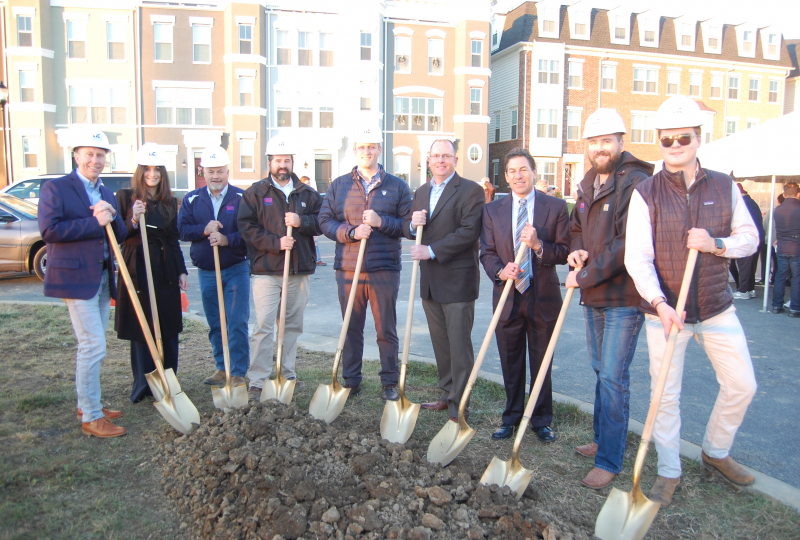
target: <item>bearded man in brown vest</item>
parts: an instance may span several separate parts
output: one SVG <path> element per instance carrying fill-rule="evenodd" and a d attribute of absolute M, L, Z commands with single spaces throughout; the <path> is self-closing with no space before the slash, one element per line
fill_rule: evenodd
<path fill-rule="evenodd" d="M 705 466 L 718 471 L 728 480 L 739 485 L 753 484 L 754 477 L 728 455 L 737 431 L 756 390 L 756 383 L 746 338 L 733 306 L 733 295 L 728 283 L 729 260 L 752 255 L 758 246 L 758 233 L 740 193 L 728 175 L 702 168 L 696 156 L 704 119 L 697 102 L 685 96 L 673 96 L 660 107 L 655 118 L 664 168 L 655 175 L 640 183 L 632 195 L 628 215 L 625 265 L 641 296 L 650 361 L 651 391 L 655 386 L 672 323 L 680 328 L 665 389 L 658 411 L 653 436 L 658 454 L 658 478 L 649 493 L 649 498 L 666 506 L 670 503 L 681 476 L 680 449 L 680 396 L 686 347 L 693 336 L 701 343 L 715 370 L 720 390 L 705 432 L 701 456 Z M 679 316 L 675 309 L 688 254 L 692 247 L 700 252 L 688 296 L 685 313 Z"/>

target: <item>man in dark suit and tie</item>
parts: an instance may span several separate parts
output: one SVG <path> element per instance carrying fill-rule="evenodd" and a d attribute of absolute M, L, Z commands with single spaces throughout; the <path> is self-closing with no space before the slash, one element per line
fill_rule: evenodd
<path fill-rule="evenodd" d="M 570 245 L 567 205 L 563 200 L 533 190 L 537 178 L 535 161 L 528 151 L 522 148 L 514 148 L 505 157 L 505 175 L 513 193 L 487 205 L 484 210 L 480 260 L 486 272 L 494 282 L 493 303 L 496 307 L 506 280 L 515 279 L 515 289 L 502 310 L 496 334 L 507 398 L 501 426 L 492 436 L 495 440 L 511 437 L 522 418 L 525 402 L 526 347 L 529 356 L 530 386 L 534 383 L 554 328 L 561 305 L 560 282 L 554 266 L 566 263 Z M 552 391 L 551 376 L 549 368 L 529 424 L 542 442 L 556 441 L 555 432 L 549 427 L 552 421 Z M 514 262 L 517 249 L 528 249 L 529 253 L 518 266 Z"/>
<path fill-rule="evenodd" d="M 459 404 L 474 362 L 471 334 L 474 318 L 474 305 L 479 293 L 478 243 L 485 200 L 483 188 L 475 182 L 461 177 L 454 171 L 458 160 L 454 143 L 446 139 L 434 141 L 430 149 L 429 166 L 434 178 L 415 192 L 411 215 L 406 218 L 404 232 L 410 238 L 416 238 L 416 227 L 423 225 L 422 244 L 411 248 L 412 259 L 421 261 L 420 295 L 427 320 L 438 368 L 441 396 L 437 402 L 421 404 L 423 409 L 439 411 L 447 409 L 451 420 L 457 421 Z"/>
<path fill-rule="evenodd" d="M 127 236 L 127 229 L 117 209 L 117 203 L 112 191 L 105 187 L 99 177 L 105 166 L 107 152 L 111 149 L 103 131 L 91 131 L 83 134 L 74 144 L 74 157 L 77 167 L 69 175 L 49 181 L 42 186 L 38 207 L 38 223 L 43 240 L 47 243 L 48 261 L 44 284 L 44 296 L 62 298 L 67 305 L 78 343 L 76 365 L 76 388 L 78 396 L 78 414 L 84 434 L 104 438 L 121 436 L 127 432 L 126 428 L 115 425 L 110 421 L 121 416 L 121 412 L 104 408 L 101 403 L 100 380 L 100 368 L 106 353 L 106 341 L 105 334 L 109 319 L 111 297 L 115 299 L 116 287 L 114 282 L 113 251 L 106 236 L 105 226 L 110 223 L 119 243 Z"/>

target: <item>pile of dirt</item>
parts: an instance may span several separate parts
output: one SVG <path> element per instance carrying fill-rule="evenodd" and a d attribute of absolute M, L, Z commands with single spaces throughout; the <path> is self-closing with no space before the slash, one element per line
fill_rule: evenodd
<path fill-rule="evenodd" d="M 210 415 L 190 436 L 165 435 L 158 460 L 164 464 L 163 488 L 179 509 L 183 521 L 181 528 L 188 527 L 195 538 L 234 539 L 400 539 L 413 540 L 481 538 L 568 540 L 591 539 L 592 520 L 577 524 L 569 520 L 569 508 L 562 505 L 547 506 L 538 499 L 533 485 L 518 502 L 508 488 L 488 487 L 479 484 L 480 472 L 459 459 L 446 468 L 426 462 L 426 449 L 412 440 L 404 445 L 381 440 L 374 430 L 374 422 L 367 426 L 364 420 L 343 414 L 330 426 L 291 405 L 271 402 L 251 404 L 244 408 Z"/>

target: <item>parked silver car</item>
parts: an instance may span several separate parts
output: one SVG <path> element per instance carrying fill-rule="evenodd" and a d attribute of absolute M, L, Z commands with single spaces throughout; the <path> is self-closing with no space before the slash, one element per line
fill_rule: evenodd
<path fill-rule="evenodd" d="M 37 218 L 38 214 L 38 207 L 30 202 L 8 194 L 0 194 L 0 271 L 11 271 L 35 273 L 43 281 L 46 268 L 47 256 L 47 249 L 39 231 Z"/>
<path fill-rule="evenodd" d="M 28 201 L 34 204 L 38 204 L 39 195 L 42 185 L 51 179 L 64 177 L 64 174 L 49 174 L 18 181 L 0 190 L 0 193 L 12 195 Z M 101 174 L 101 179 L 104 185 L 110 189 L 114 194 L 118 190 L 124 188 L 129 188 L 131 185 L 132 174 L 128 173 L 110 173 L 106 174 Z"/>

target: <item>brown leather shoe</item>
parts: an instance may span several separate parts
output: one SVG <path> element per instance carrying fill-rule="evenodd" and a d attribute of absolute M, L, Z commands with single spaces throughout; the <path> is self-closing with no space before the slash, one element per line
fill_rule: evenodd
<path fill-rule="evenodd" d="M 212 376 L 204 380 L 203 383 L 209 385 L 219 385 L 225 383 L 226 377 L 225 371 L 217 370 Z"/>
<path fill-rule="evenodd" d="M 247 383 L 244 377 L 238 376 L 234 376 L 232 377 L 231 378 L 231 383 L 233 387 L 242 386 L 247 384 Z"/>
<path fill-rule="evenodd" d="M 592 443 L 585 445 L 575 447 L 575 452 L 585 457 L 591 458 L 595 457 L 597 453 L 598 447 L 597 443 L 592 442 Z"/>
<path fill-rule="evenodd" d="M 667 478 L 659 475 L 656 481 L 650 490 L 648 497 L 651 501 L 660 503 L 663 508 L 669 506 L 672 501 L 674 492 L 680 482 L 680 478 Z"/>
<path fill-rule="evenodd" d="M 102 411 L 106 419 L 112 420 L 124 416 L 122 411 L 111 410 L 106 408 L 102 408 Z M 80 422 L 82 419 L 82 409 L 78 407 L 77 412 L 77 418 Z"/>
<path fill-rule="evenodd" d="M 594 467 L 581 482 L 582 485 L 591 489 L 600 490 L 610 485 L 617 475 L 608 471 L 595 467 Z"/>
<path fill-rule="evenodd" d="M 701 458 L 704 465 L 707 469 L 715 470 L 722 474 L 727 480 L 737 485 L 744 486 L 752 485 L 755 481 L 754 476 L 748 472 L 744 467 L 734 461 L 729 455 L 724 458 L 712 458 L 706 455 L 704 451 L 701 451 Z"/>
<path fill-rule="evenodd" d="M 458 417 L 449 417 L 449 420 L 453 422 L 458 423 Z"/>
<path fill-rule="evenodd" d="M 127 429 L 123 427 L 115 425 L 106 418 L 104 417 L 94 421 L 82 423 L 82 430 L 83 434 L 100 438 L 112 438 L 122 436 L 127 433 Z"/>
<path fill-rule="evenodd" d="M 446 402 L 441 399 L 435 402 L 422 403 L 421 406 L 422 409 L 434 411 L 439 411 L 446 410 L 447 406 Z"/>

